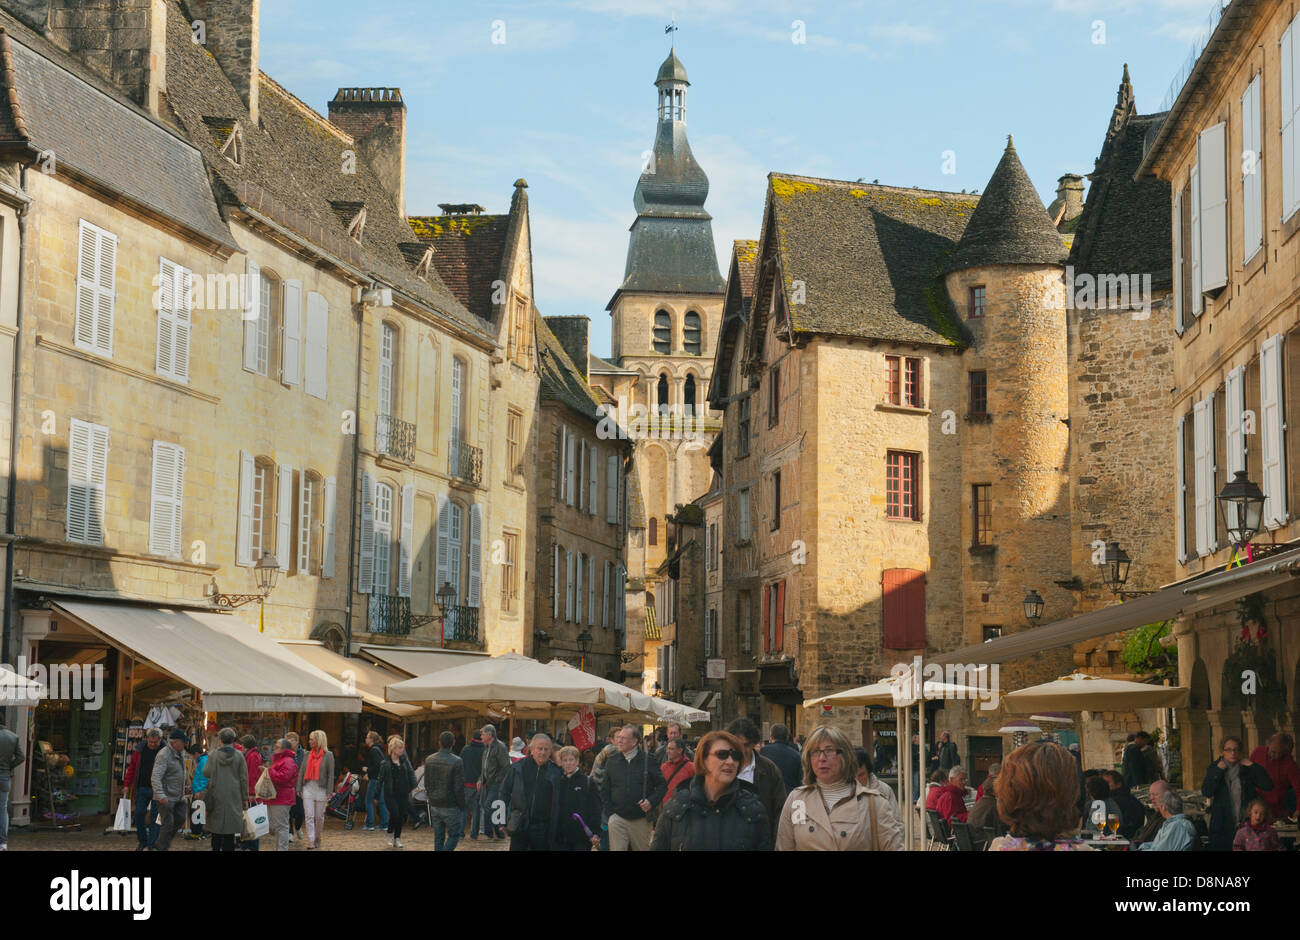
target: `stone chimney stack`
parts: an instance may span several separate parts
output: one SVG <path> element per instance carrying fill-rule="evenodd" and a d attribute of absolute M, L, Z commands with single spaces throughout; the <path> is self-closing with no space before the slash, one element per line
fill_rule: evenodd
<path fill-rule="evenodd" d="M 1082 213 L 1084 201 L 1083 196 L 1084 189 L 1083 178 L 1080 174 L 1066 173 L 1059 178 L 1056 197 L 1048 208 L 1048 212 L 1057 228 L 1074 220 Z"/>
<path fill-rule="evenodd" d="M 359 154 L 376 174 L 380 183 L 393 199 L 398 210 L 405 218 L 404 187 L 405 165 L 405 105 L 399 88 L 340 88 L 328 106 L 329 121 L 355 139 Z"/>
<path fill-rule="evenodd" d="M 159 115 L 160 98 L 166 88 L 166 1 L 161 0 L 19 0 L 5 5 L 16 17 L 80 59 L 153 114 Z"/>
<path fill-rule="evenodd" d="M 213 56 L 246 105 L 251 123 L 257 124 L 259 116 L 259 38 L 260 0 L 188 0 L 187 6 L 192 19 L 192 33 L 203 38 L 203 45 Z"/>
<path fill-rule="evenodd" d="M 585 316 L 553 316 L 544 318 L 545 322 L 582 376 L 585 381 L 588 377 L 588 352 L 590 319 Z"/>

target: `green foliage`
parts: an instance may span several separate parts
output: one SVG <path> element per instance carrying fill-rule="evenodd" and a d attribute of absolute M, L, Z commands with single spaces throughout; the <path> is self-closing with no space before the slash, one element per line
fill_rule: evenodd
<path fill-rule="evenodd" d="M 1127 633 L 1124 647 L 1121 654 L 1125 667 L 1136 675 L 1144 676 L 1153 675 L 1163 679 L 1177 679 L 1177 646 L 1161 646 L 1159 640 L 1170 633 L 1170 621 L 1161 621 L 1145 625 Z"/>

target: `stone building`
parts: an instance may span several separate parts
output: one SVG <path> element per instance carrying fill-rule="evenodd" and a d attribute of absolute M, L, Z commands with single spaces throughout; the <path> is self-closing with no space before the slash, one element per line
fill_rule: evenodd
<path fill-rule="evenodd" d="M 609 424 L 583 370 L 574 363 L 588 363 L 588 319 L 584 317 L 553 317 L 536 320 L 537 352 L 541 386 L 537 411 L 534 473 L 536 510 L 535 549 L 532 564 L 537 573 L 534 626 L 527 650 L 542 661 L 560 658 L 613 681 L 620 681 L 626 629 L 622 600 L 626 592 L 627 474 L 633 443 Z"/>
<path fill-rule="evenodd" d="M 708 451 L 719 422 L 707 407 L 724 282 L 718 272 L 710 215 L 704 210 L 709 180 L 693 156 L 686 134 L 686 91 L 690 84 L 681 61 L 671 52 L 657 73 L 658 110 L 655 141 L 633 197 L 637 215 L 631 227 L 625 276 L 607 306 L 612 318 L 612 353 L 607 368 L 591 373 L 591 380 L 617 400 L 619 419 L 636 440 L 635 460 L 645 527 L 630 529 L 627 611 L 653 633 L 656 626 L 645 619 L 655 607 L 656 572 L 667 556 L 664 531 L 668 515 L 709 489 Z M 651 692 L 655 678 L 648 670 L 641 678 L 643 690 Z M 629 650 L 629 655 L 646 654 L 643 648 Z M 634 642 L 636 627 L 629 631 L 629 642 Z"/>

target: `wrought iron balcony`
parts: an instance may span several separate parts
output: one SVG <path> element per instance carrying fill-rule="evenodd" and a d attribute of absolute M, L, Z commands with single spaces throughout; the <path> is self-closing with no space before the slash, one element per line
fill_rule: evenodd
<path fill-rule="evenodd" d="M 452 439 L 449 450 L 449 472 L 451 476 L 477 486 L 482 483 L 482 449 L 472 446 L 461 440 Z"/>
<path fill-rule="evenodd" d="M 479 627 L 479 608 L 466 606 L 451 606 L 446 609 L 446 618 L 442 633 L 443 642 L 452 641 L 469 644 L 481 649 L 483 645 Z"/>
<path fill-rule="evenodd" d="M 375 634 L 398 635 L 409 635 L 412 627 L 410 605 L 410 598 L 395 595 L 369 594 L 367 626 L 368 632 Z"/>
<path fill-rule="evenodd" d="M 405 463 L 413 463 L 415 456 L 416 425 L 393 416 L 379 414 L 376 423 L 376 450 L 380 455 L 388 456 Z"/>

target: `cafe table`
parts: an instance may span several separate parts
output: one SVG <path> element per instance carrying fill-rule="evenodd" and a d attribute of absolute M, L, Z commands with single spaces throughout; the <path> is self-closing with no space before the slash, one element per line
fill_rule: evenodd
<path fill-rule="evenodd" d="M 1080 834 L 1095 850 L 1114 851 L 1128 851 L 1133 844 L 1130 840 L 1120 837 L 1101 836 L 1086 832 Z"/>

